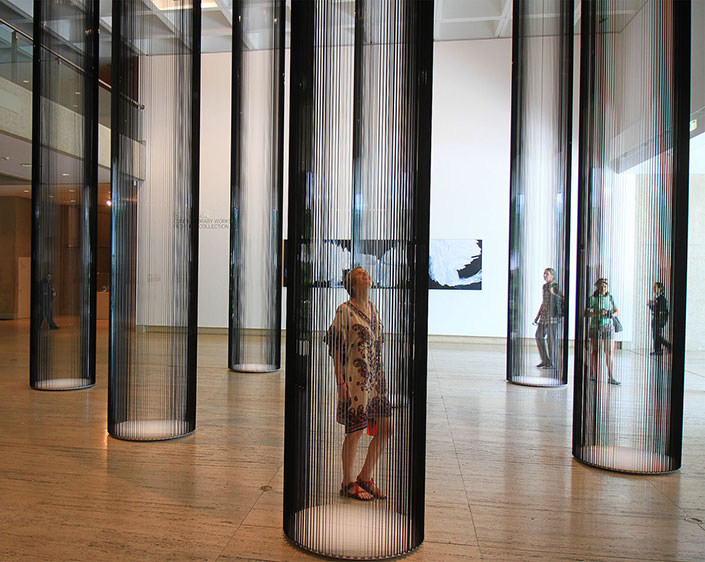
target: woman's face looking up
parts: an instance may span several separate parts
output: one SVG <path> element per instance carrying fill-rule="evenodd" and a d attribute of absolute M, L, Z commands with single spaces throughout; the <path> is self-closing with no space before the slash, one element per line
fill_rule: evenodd
<path fill-rule="evenodd" d="M 356 293 L 364 288 L 369 288 L 371 285 L 371 278 L 368 272 L 361 268 L 356 270 L 353 276 L 353 281 L 352 285 Z"/>

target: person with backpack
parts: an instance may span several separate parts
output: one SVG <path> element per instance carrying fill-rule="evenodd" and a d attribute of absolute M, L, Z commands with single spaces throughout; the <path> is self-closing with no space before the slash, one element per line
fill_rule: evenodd
<path fill-rule="evenodd" d="M 654 298 L 648 301 L 647 304 L 652 314 L 651 324 L 653 340 L 653 349 L 651 356 L 663 356 L 663 346 L 670 352 L 671 350 L 671 345 L 663 336 L 663 331 L 669 315 L 669 312 L 666 299 L 663 293 L 663 284 L 658 281 L 653 284 Z"/>
<path fill-rule="evenodd" d="M 556 340 L 558 325 L 563 314 L 563 298 L 555 281 L 555 270 L 547 267 L 542 274 L 545 282 L 542 288 L 542 303 L 533 322 L 537 327 L 535 337 L 541 361 L 536 367 L 547 369 L 554 369 Z M 548 349 L 545 348 L 547 339 Z"/>

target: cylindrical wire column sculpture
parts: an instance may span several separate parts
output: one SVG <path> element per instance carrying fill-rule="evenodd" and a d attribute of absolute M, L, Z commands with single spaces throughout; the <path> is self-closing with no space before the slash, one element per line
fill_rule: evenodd
<path fill-rule="evenodd" d="M 266 372 L 279 370 L 281 358 L 282 240 L 283 159 L 284 137 L 284 49 L 286 4 L 284 0 L 236 0 L 233 5 L 233 60 L 230 252 L 229 368 L 236 371 Z"/>
<path fill-rule="evenodd" d="M 561 386 L 567 383 L 568 337 L 569 331 L 567 314 L 569 277 L 572 89 L 573 49 L 573 1 L 515 0 L 513 7 L 512 122 L 511 165 L 507 380 L 514 383 L 535 386 Z"/>
<path fill-rule="evenodd" d="M 53 0 L 34 0 L 32 184 L 31 315 L 30 324 L 30 386 L 43 390 L 64 390 L 86 388 L 95 384 L 96 254 L 97 183 L 98 177 L 98 2 L 60 3 Z"/>
<path fill-rule="evenodd" d="M 287 353 L 284 498 L 284 532 L 294 543 L 315 553 L 342 558 L 378 559 L 404 554 L 422 543 L 424 529 L 428 258 L 430 173 L 430 138 L 433 2 L 398 0 L 357 0 L 353 30 L 347 11 L 335 0 L 310 1 L 296 0 L 292 3 L 289 238 L 287 253 Z"/>
<path fill-rule="evenodd" d="M 160 25 L 154 26 L 155 14 L 137 0 L 115 0 L 112 5 L 113 90 L 112 95 L 112 268 L 108 412 L 108 431 L 114 437 L 132 440 L 155 440 L 179 437 L 195 430 L 198 244 L 200 58 L 201 2 L 180 0 L 158 14 Z"/>
<path fill-rule="evenodd" d="M 599 0 L 582 2 L 578 275 L 573 440 L 573 454 L 578 460 L 601 468 L 638 473 L 657 473 L 679 469 L 681 461 L 683 403 L 688 185 L 690 46 L 690 2 L 677 0 L 647 1 L 626 19 L 619 0 Z"/>

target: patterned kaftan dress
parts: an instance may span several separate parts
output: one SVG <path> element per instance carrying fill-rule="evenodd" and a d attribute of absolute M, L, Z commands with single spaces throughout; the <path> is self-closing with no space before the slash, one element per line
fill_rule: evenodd
<path fill-rule="evenodd" d="M 370 318 L 349 300 L 338 307 L 334 320 L 327 332 L 324 341 L 328 344 L 330 357 L 338 357 L 343 368 L 348 394 L 347 402 L 338 401 L 336 418 L 338 423 L 344 424 L 346 433 L 351 433 L 375 425 L 378 418 L 391 416 L 391 407 L 388 399 L 384 372 L 382 362 L 383 327 L 380 321 L 378 312 L 374 304 L 370 303 Z"/>

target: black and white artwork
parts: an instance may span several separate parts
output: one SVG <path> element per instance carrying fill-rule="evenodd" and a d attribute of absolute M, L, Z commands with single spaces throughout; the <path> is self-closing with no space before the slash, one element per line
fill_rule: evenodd
<path fill-rule="evenodd" d="M 429 260 L 429 289 L 482 290 L 482 240 L 467 239 L 465 240 L 431 240 Z M 359 264 L 369 272 L 375 288 L 396 288 L 405 285 L 405 281 L 411 274 L 408 268 L 408 252 L 405 244 L 395 240 L 360 240 L 357 256 Z M 306 248 L 307 262 L 317 263 L 315 270 L 311 269 L 309 282 L 311 286 L 321 288 L 342 287 L 342 281 L 352 264 L 352 243 L 350 239 L 331 239 L 314 246 Z M 284 272 L 284 287 L 288 284 L 286 266 Z M 288 240 L 284 240 L 284 256 L 287 252 Z"/>
<path fill-rule="evenodd" d="M 482 240 L 472 239 L 464 240 L 431 240 L 429 252 L 429 289 L 482 290 Z"/>
<path fill-rule="evenodd" d="M 356 255 L 358 264 L 366 269 L 372 278 L 374 288 L 396 288 L 403 285 L 406 278 L 410 275 L 408 266 L 407 251 L 407 244 L 398 240 L 360 240 Z M 309 282 L 311 286 L 322 288 L 342 288 L 344 278 L 352 266 L 353 260 L 353 251 L 351 239 L 324 239 L 321 244 L 305 248 L 308 260 L 317 264 L 315 271 L 311 271 Z M 286 266 L 284 272 L 284 286 L 288 285 Z M 284 255 L 288 249 L 288 241 L 284 240 Z"/>

